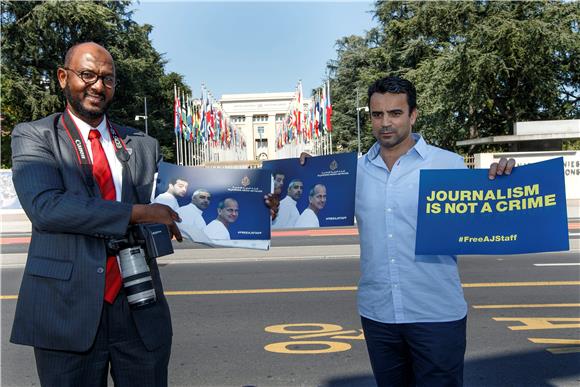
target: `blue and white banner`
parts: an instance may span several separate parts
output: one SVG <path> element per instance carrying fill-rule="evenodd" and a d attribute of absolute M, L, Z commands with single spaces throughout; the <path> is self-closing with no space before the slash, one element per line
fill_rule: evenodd
<path fill-rule="evenodd" d="M 342 153 L 308 158 L 305 165 L 300 165 L 299 158 L 295 158 L 267 161 L 263 162 L 262 168 L 270 172 L 274 181 L 274 192 L 281 198 L 278 216 L 272 224 L 272 229 L 309 228 L 346 226 L 354 224 L 354 197 L 355 193 L 357 160 L 356 153 Z"/>
<path fill-rule="evenodd" d="M 420 170 L 420 181 L 416 247 L 416 254 L 517 254 L 569 250 L 566 198 L 562 157 L 514 168 L 511 175 L 498 176 L 493 180 L 488 180 L 488 169 L 468 170 Z"/>
<path fill-rule="evenodd" d="M 180 216 L 182 220 L 178 225 L 184 237 L 197 242 L 213 246 L 249 248 L 267 250 L 270 245 L 270 211 L 264 202 L 264 196 L 271 191 L 271 177 L 267 171 L 256 169 L 229 169 L 180 166 L 162 162 L 159 167 L 154 202 L 165 204 L 173 208 Z"/>

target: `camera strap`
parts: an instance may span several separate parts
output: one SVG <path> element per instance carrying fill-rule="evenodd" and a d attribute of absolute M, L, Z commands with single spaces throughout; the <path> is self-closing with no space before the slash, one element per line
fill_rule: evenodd
<path fill-rule="evenodd" d="M 65 130 L 73 145 L 82 174 L 88 186 L 92 188 L 95 184 L 92 171 L 92 162 L 89 157 L 86 143 L 80 131 L 71 116 L 71 114 L 67 108 L 61 116 L 61 122 Z M 107 119 L 106 124 L 114 146 L 116 156 L 122 163 L 124 169 L 128 169 L 127 163 L 130 157 L 124 143 L 116 130 Z M 131 176 L 129 172 L 129 177 L 131 180 Z M 132 185 L 132 181 L 128 182 Z"/>

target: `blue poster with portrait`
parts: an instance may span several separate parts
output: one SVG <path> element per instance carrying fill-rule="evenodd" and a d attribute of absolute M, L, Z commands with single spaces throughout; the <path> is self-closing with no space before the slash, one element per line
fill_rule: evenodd
<path fill-rule="evenodd" d="M 329 155 L 312 157 L 307 158 L 305 165 L 300 165 L 299 158 L 282 159 L 263 162 L 262 169 L 269 171 L 272 177 L 274 184 L 273 192 L 280 196 L 280 205 L 277 218 L 272 222 L 272 229 L 309 228 L 347 226 L 354 224 L 354 197 L 355 193 L 357 160 L 356 153 L 341 153 Z"/>
<path fill-rule="evenodd" d="M 416 245 L 416 254 L 518 254 L 569 250 L 569 244 L 563 162 L 561 157 L 542 162 L 516 167 L 509 176 L 498 176 L 493 180 L 488 179 L 488 169 L 466 170 L 420 170 L 420 179 Z"/>
<path fill-rule="evenodd" d="M 163 162 L 160 163 L 153 202 L 165 204 L 171 207 L 179 214 L 181 221 L 178 225 L 184 237 L 194 241 L 212 246 L 253 248 L 258 249 L 268 249 L 270 244 L 270 212 L 264 201 L 264 196 L 271 191 L 271 177 L 267 171 L 256 169 L 229 169 L 180 166 Z"/>

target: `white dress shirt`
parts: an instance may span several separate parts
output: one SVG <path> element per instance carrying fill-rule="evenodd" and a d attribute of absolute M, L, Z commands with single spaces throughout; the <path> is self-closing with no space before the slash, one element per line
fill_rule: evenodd
<path fill-rule="evenodd" d="M 307 207 L 302 213 L 299 217 L 294 227 L 299 228 L 316 228 L 320 227 L 319 220 L 317 216 L 314 211 Z"/>
<path fill-rule="evenodd" d="M 215 219 L 205 227 L 204 231 L 208 238 L 212 239 L 231 240 L 230 235 L 228 230 L 222 222 L 217 219 Z"/>
<path fill-rule="evenodd" d="M 278 216 L 272 224 L 272 228 L 276 229 L 281 228 L 293 228 L 300 215 L 300 214 L 296 206 L 297 202 L 291 197 L 288 194 L 285 198 L 280 201 Z"/>
<path fill-rule="evenodd" d="M 177 211 L 179 207 L 179 203 L 174 195 L 168 192 L 164 192 L 157 196 L 154 200 L 155 203 L 158 203 L 166 205 L 173 209 L 175 211 Z"/>
<path fill-rule="evenodd" d="M 206 226 L 205 221 L 202 216 L 202 210 L 192 203 L 188 204 L 188 205 L 180 207 L 176 210 L 182 220 L 180 224 L 192 225 L 198 229 L 203 230 Z"/>
<path fill-rule="evenodd" d="M 122 175 L 123 167 L 121 161 L 116 157 L 115 148 L 108 129 L 106 117 L 104 117 L 99 125 L 95 128 L 92 127 L 87 123 L 77 117 L 69 110 L 70 115 L 80 132 L 91 161 L 93 160 L 92 149 L 91 143 L 89 139 L 89 134 L 90 130 L 95 129 L 99 131 L 101 136 L 100 140 L 108 162 L 111 171 L 116 193 L 116 201 L 121 201 L 122 189 Z"/>

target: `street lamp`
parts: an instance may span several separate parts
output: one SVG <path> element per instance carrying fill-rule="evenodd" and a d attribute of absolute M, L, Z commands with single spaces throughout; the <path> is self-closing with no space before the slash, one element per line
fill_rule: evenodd
<path fill-rule="evenodd" d="M 148 123 L 147 106 L 146 97 L 144 97 L 144 107 L 145 115 L 136 115 L 135 117 L 135 121 L 137 121 L 140 119 L 144 119 L 145 121 L 145 133 L 148 134 Z"/>
<path fill-rule="evenodd" d="M 363 110 L 366 112 L 370 111 L 369 110 L 367 106 L 361 107 L 359 107 L 359 98 L 358 87 L 356 90 L 356 99 L 357 127 L 357 133 L 358 153 L 359 158 L 361 155 L 361 146 L 360 127 L 360 111 Z"/>

